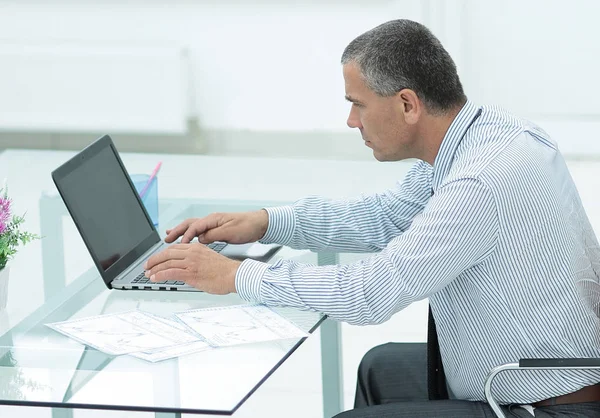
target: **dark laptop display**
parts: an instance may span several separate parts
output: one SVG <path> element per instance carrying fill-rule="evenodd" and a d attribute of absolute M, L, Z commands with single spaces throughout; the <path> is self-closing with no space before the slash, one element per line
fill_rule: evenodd
<path fill-rule="evenodd" d="M 72 209 L 79 222 L 89 241 L 89 245 L 99 260 L 100 264 L 105 271 L 128 252 L 144 241 L 153 231 L 152 225 L 147 220 L 142 209 L 131 190 L 123 171 L 119 166 L 110 148 L 103 148 L 97 153 L 89 157 L 89 161 L 62 179 L 62 187 L 66 197 L 73 202 Z"/>
<path fill-rule="evenodd" d="M 53 172 L 52 176 L 61 196 L 83 239 L 98 269 L 107 285 L 119 274 L 138 258 L 161 240 L 132 183 L 110 137 L 105 136 L 92 144 Z"/>
<path fill-rule="evenodd" d="M 103 136 L 52 172 L 52 178 L 96 266 L 108 288 L 128 290 L 176 290 L 199 291 L 185 282 L 169 281 L 153 283 L 144 277 L 143 262 L 154 253 L 161 251 L 169 245 L 162 241 L 136 190 L 110 137 Z M 208 244 L 208 247 L 228 257 L 239 259 L 251 258 L 261 261 L 268 261 L 282 246 L 270 246 L 258 254 L 245 253 L 253 244 L 231 245 L 220 242 Z"/>

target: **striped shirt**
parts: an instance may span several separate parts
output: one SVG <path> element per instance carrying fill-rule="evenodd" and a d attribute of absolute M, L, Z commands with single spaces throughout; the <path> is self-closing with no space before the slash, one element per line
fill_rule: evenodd
<path fill-rule="evenodd" d="M 484 401 L 484 380 L 493 367 L 527 358 L 600 357 L 600 249 L 567 167 L 555 143 L 540 128 L 494 107 L 477 107 L 468 101 L 449 127 L 433 165 L 418 161 L 395 189 L 350 200 L 329 200 L 315 196 L 303 199 L 290 206 L 269 208 L 269 227 L 262 242 L 278 242 L 294 248 L 346 252 L 374 252 L 378 254 L 349 265 L 314 266 L 283 259 L 272 265 L 247 260 L 242 263 L 236 276 L 236 289 L 242 298 L 270 305 L 283 305 L 322 312 L 336 320 L 357 324 L 379 324 L 413 302 L 428 298 L 436 322 L 442 358 L 449 388 L 456 399 Z M 527 404 L 574 391 L 600 381 L 600 371 L 508 371 L 496 378 L 493 391 L 500 402 Z"/>

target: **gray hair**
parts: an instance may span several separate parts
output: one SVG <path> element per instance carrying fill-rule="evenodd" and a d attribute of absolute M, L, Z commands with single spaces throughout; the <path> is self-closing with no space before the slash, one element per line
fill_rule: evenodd
<path fill-rule="evenodd" d="M 408 20 L 400 19 L 384 23 L 360 35 L 345 48 L 341 60 L 342 64 L 353 62 L 357 64 L 368 87 L 380 96 L 389 97 L 406 88 L 413 90 L 431 113 L 444 113 L 465 102 L 466 98 L 453 60 L 437 38 L 422 24 Z"/>

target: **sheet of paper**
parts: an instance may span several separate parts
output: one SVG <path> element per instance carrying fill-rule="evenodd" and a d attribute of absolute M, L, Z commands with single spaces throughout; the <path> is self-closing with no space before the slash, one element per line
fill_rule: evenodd
<path fill-rule="evenodd" d="M 207 350 L 216 349 L 203 341 L 197 341 L 181 345 L 176 345 L 147 352 L 139 352 L 131 353 L 128 355 L 152 362 L 157 362 L 179 357 L 198 352 Z"/>
<path fill-rule="evenodd" d="M 142 352 L 199 341 L 198 337 L 178 328 L 171 327 L 167 324 L 140 311 L 129 311 L 123 313 L 103 315 L 49 324 L 47 326 L 75 340 L 112 355 L 118 355 L 144 351 Z"/>
<path fill-rule="evenodd" d="M 120 318 L 132 323 L 156 334 L 166 338 L 178 344 L 183 344 L 198 341 L 198 337 L 192 333 L 186 327 L 174 320 L 172 320 L 145 312 L 137 310 L 122 313 L 118 315 Z"/>
<path fill-rule="evenodd" d="M 218 347 L 291 338 L 301 338 L 307 336 L 308 334 L 283 317 L 267 307 L 260 305 L 240 305 L 226 307 L 197 309 L 174 314 L 177 318 L 212 345 Z"/>
<path fill-rule="evenodd" d="M 200 340 L 198 336 L 188 327 L 176 319 L 169 319 L 146 312 L 145 314 L 161 322 L 167 326 L 171 327 L 191 336 L 193 342 L 182 344 L 177 344 L 172 346 L 141 352 L 129 353 L 129 355 L 148 361 L 153 362 L 162 361 L 205 350 L 214 349 L 209 344 L 204 341 Z"/>

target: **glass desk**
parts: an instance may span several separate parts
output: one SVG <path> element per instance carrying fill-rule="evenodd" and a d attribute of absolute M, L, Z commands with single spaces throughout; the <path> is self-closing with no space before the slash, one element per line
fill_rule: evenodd
<path fill-rule="evenodd" d="M 154 412 L 158 418 L 180 417 L 182 413 L 230 415 L 236 411 L 303 342 L 306 338 L 244 345 L 201 352 L 153 364 L 130 356 L 111 356 L 77 343 L 45 326 L 48 323 L 139 308 L 163 316 L 182 310 L 245 303 L 237 295 L 217 296 L 192 292 L 116 291 L 106 288 L 81 242 L 69 243 L 64 237 L 77 235 L 60 197 L 41 195 L 40 206 L 41 252 L 43 275 L 33 286 L 42 288 L 42 298 L 29 297 L 26 285 L 9 297 L 11 301 L 18 299 L 18 307 L 0 312 L 0 404 L 52 407 L 54 417 L 72 416 L 73 409 L 104 409 Z M 340 326 L 327 320 L 320 314 L 282 308 L 276 310 L 310 334 L 321 326 L 321 354 L 323 382 L 324 416 L 331 416 L 341 410 Z M 217 200 L 169 199 L 160 202 L 159 232 L 189 217 L 199 217 L 215 211 L 243 211 L 284 203 Z M 317 254 L 284 248 L 273 258 L 292 258 L 315 264 L 337 263 L 336 254 Z M 9 280 L 23 282 L 28 279 L 26 269 L 11 269 Z M 83 267 L 82 274 L 73 273 Z"/>

